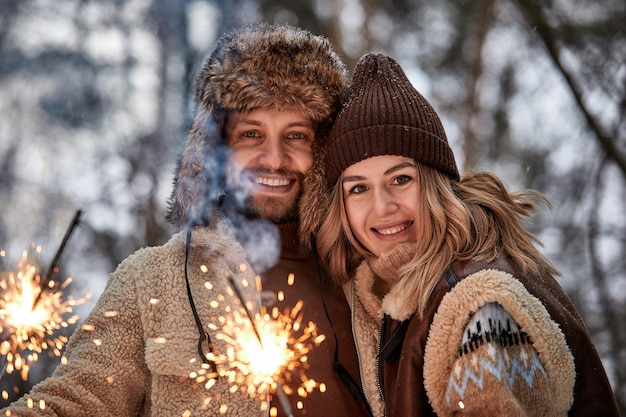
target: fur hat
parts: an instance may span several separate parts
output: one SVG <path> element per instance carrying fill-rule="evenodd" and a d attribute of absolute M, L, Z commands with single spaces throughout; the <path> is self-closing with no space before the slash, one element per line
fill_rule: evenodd
<path fill-rule="evenodd" d="M 245 112 L 264 107 L 278 108 L 297 107 L 317 125 L 319 134 L 328 125 L 340 106 L 341 97 L 344 92 L 347 75 L 345 65 L 333 50 L 329 40 L 305 30 L 285 25 L 262 24 L 251 25 L 227 34 L 219 39 L 196 80 L 196 95 L 197 109 L 193 123 L 187 134 L 183 152 L 178 162 L 167 220 L 180 228 L 188 224 L 207 224 L 211 217 L 212 210 L 224 189 L 228 152 L 224 134 L 225 119 L 230 111 Z M 323 135 L 318 134 L 313 149 L 314 158 L 322 146 Z"/>
<path fill-rule="evenodd" d="M 344 169 L 357 162 L 378 155 L 399 155 L 408 157 L 447 174 L 451 179 L 459 180 L 459 174 L 453 153 L 438 115 L 428 101 L 413 87 L 399 64 L 387 55 L 369 53 L 360 58 L 356 65 L 348 96 L 328 135 L 328 144 L 324 159 L 317 160 L 311 174 L 305 183 L 304 197 L 301 206 L 301 232 L 303 236 L 318 231 L 329 203 L 328 189 L 334 186 Z"/>

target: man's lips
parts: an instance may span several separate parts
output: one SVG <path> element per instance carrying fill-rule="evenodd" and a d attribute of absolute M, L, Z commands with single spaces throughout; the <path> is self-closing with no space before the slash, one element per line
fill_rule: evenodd
<path fill-rule="evenodd" d="M 297 178 L 292 176 L 279 174 L 253 173 L 248 176 L 249 182 L 253 188 L 251 190 L 252 194 L 274 194 L 278 196 L 287 194 L 292 192 L 297 183 Z"/>
<path fill-rule="evenodd" d="M 254 181 L 256 184 L 271 187 L 284 187 L 289 185 L 296 180 L 285 178 L 276 178 L 264 176 L 255 176 Z"/>

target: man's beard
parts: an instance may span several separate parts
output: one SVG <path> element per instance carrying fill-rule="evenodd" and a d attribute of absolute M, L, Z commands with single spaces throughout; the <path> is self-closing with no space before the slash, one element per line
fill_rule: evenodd
<path fill-rule="evenodd" d="M 248 215 L 254 217 L 262 218 L 278 224 L 294 221 L 298 219 L 299 210 L 298 209 L 301 196 L 301 192 L 291 201 L 283 201 L 275 197 L 270 197 L 262 195 L 250 196 L 246 201 L 245 207 Z"/>
<path fill-rule="evenodd" d="M 302 194 L 302 185 L 304 181 L 304 174 L 297 172 L 283 172 L 284 175 L 296 176 L 297 195 L 288 195 L 281 197 L 262 194 L 255 194 L 254 191 L 243 191 L 242 184 L 246 184 L 249 179 L 251 174 L 257 174 L 265 172 L 270 173 L 262 169 L 245 170 L 241 175 L 241 179 L 227 195 L 226 199 L 234 203 L 239 212 L 251 218 L 258 218 L 267 220 L 277 224 L 291 222 L 297 220 L 299 216 L 299 205 Z M 250 194 L 245 197 L 244 194 Z"/>

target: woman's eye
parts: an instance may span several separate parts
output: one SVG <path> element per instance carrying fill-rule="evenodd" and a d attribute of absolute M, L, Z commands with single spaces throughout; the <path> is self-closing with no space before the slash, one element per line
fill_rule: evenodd
<path fill-rule="evenodd" d="M 366 186 L 362 185 L 354 185 L 348 189 L 348 194 L 358 194 L 362 193 L 367 190 Z"/>
<path fill-rule="evenodd" d="M 412 179 L 412 177 L 408 175 L 399 175 L 394 178 L 393 183 L 401 185 L 410 182 Z"/>

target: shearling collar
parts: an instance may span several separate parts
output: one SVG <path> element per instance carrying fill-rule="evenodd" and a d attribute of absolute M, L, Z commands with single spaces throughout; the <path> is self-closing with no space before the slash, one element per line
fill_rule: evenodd
<path fill-rule="evenodd" d="M 354 278 L 354 288 L 356 295 L 366 312 L 376 321 L 381 321 L 383 317 L 382 304 L 382 300 L 374 293 L 373 288 L 375 276 L 368 263 L 365 260 L 357 269 Z"/>
<path fill-rule="evenodd" d="M 402 321 L 408 319 L 415 311 L 417 302 L 414 295 L 406 290 L 408 286 L 406 284 L 408 280 L 415 279 L 412 275 L 401 275 L 398 271 L 412 259 L 415 246 L 411 243 L 405 243 L 396 246 L 392 249 L 383 253 L 380 258 L 374 258 L 365 261 L 357 268 L 354 279 L 355 283 L 355 292 L 364 308 L 372 318 L 380 321 L 385 313 L 396 320 Z M 382 299 L 374 293 L 373 288 L 376 276 L 392 284 L 390 290 Z"/>
<path fill-rule="evenodd" d="M 234 240 L 234 234 L 232 228 L 230 227 L 225 219 L 220 217 L 215 219 L 211 227 L 197 226 L 193 228 L 191 240 L 191 245 L 205 245 L 211 243 L 227 244 L 231 245 Z M 238 250 L 242 251 L 241 248 Z"/>

